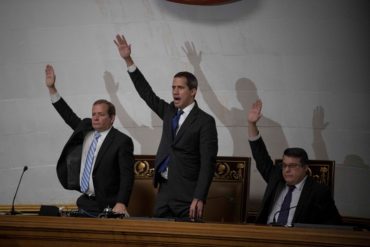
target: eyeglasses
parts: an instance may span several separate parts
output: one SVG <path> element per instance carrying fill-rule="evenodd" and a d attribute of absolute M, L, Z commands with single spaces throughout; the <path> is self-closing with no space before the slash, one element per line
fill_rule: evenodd
<path fill-rule="evenodd" d="M 301 165 L 297 164 L 286 164 L 282 163 L 282 165 L 281 165 L 283 170 L 289 168 L 290 169 L 294 169 L 298 167 L 299 166 Z"/>

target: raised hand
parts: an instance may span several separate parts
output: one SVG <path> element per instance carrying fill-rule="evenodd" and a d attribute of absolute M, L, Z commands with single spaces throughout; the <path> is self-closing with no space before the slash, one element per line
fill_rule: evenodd
<path fill-rule="evenodd" d="M 48 88 L 52 88 L 55 87 L 55 80 L 56 78 L 53 66 L 48 64 L 47 66 L 46 64 L 45 73 L 45 81 L 46 85 Z"/>
<path fill-rule="evenodd" d="M 248 122 L 251 123 L 256 123 L 261 117 L 262 116 L 261 112 L 262 108 L 262 101 L 260 100 L 258 100 L 254 103 L 253 103 L 252 107 L 249 112 L 248 115 Z"/>
<path fill-rule="evenodd" d="M 128 44 L 124 36 L 122 35 L 117 34 L 116 36 L 116 40 L 114 40 L 114 42 L 116 45 L 118 49 L 120 56 L 125 60 L 129 58 L 130 58 L 131 52 L 131 45 Z"/>

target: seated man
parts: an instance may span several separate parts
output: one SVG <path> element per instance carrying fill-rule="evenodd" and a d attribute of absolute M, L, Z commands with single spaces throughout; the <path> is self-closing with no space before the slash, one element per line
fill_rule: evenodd
<path fill-rule="evenodd" d="M 266 224 L 274 223 L 291 226 L 295 223 L 318 224 L 341 224 L 341 219 L 331 194 L 329 188 L 316 182 L 310 177 L 306 175 L 308 167 L 307 163 L 308 159 L 307 153 L 302 148 L 289 148 L 284 151 L 282 165 L 274 165 L 272 160 L 260 135 L 256 124 L 261 117 L 262 102 L 258 99 L 253 105 L 248 114 L 248 126 L 249 142 L 251 147 L 253 158 L 255 159 L 257 168 L 263 178 L 267 183 L 267 187 L 264 195 L 262 208 L 257 218 L 256 223 Z"/>

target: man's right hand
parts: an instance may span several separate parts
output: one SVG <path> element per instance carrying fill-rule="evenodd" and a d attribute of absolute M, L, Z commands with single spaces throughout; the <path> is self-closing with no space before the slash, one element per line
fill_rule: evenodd
<path fill-rule="evenodd" d="M 249 110 L 248 117 L 248 132 L 249 138 L 255 138 L 258 134 L 259 132 L 256 124 L 257 122 L 262 116 L 261 112 L 262 108 L 262 102 L 261 100 L 257 100 L 254 104 L 253 102 L 252 108 Z"/>
<path fill-rule="evenodd" d="M 55 77 L 56 79 L 55 75 L 54 70 L 52 66 L 52 65 L 47 64 L 49 65 L 46 65 L 45 72 L 45 78 L 46 86 L 50 88 L 50 87 L 54 87 L 55 85 Z"/>
<path fill-rule="evenodd" d="M 45 70 L 45 81 L 46 85 L 48 88 L 50 93 L 52 94 L 56 93 L 57 89 L 56 91 L 55 82 L 56 78 L 53 66 L 49 64 L 47 64 Z"/>
<path fill-rule="evenodd" d="M 262 114 L 261 115 L 262 106 L 262 102 L 259 98 L 255 103 L 253 103 L 252 107 L 249 112 L 248 115 L 248 122 L 251 123 L 255 123 L 261 118 Z"/>
<path fill-rule="evenodd" d="M 122 35 L 117 34 L 116 36 L 116 40 L 114 40 L 114 42 L 116 45 L 118 49 L 120 55 L 126 62 L 128 67 L 129 66 L 133 64 L 133 62 L 131 56 L 131 45 L 128 44 L 124 36 Z"/>

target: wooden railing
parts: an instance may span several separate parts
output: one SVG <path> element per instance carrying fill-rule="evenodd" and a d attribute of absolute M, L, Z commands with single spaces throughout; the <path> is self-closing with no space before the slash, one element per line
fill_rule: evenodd
<path fill-rule="evenodd" d="M 150 219 L 146 218 L 128 219 L 77 218 L 69 217 L 27 216 L 23 215 L 9 216 L 0 215 L 0 246 L 12 247 L 57 246 L 79 247 L 108 246 L 214 246 L 319 246 L 369 246 L 370 240 L 370 234 L 366 231 L 354 231 L 350 229 L 336 229 L 294 228 L 263 226 L 247 224 L 192 223 Z"/>

